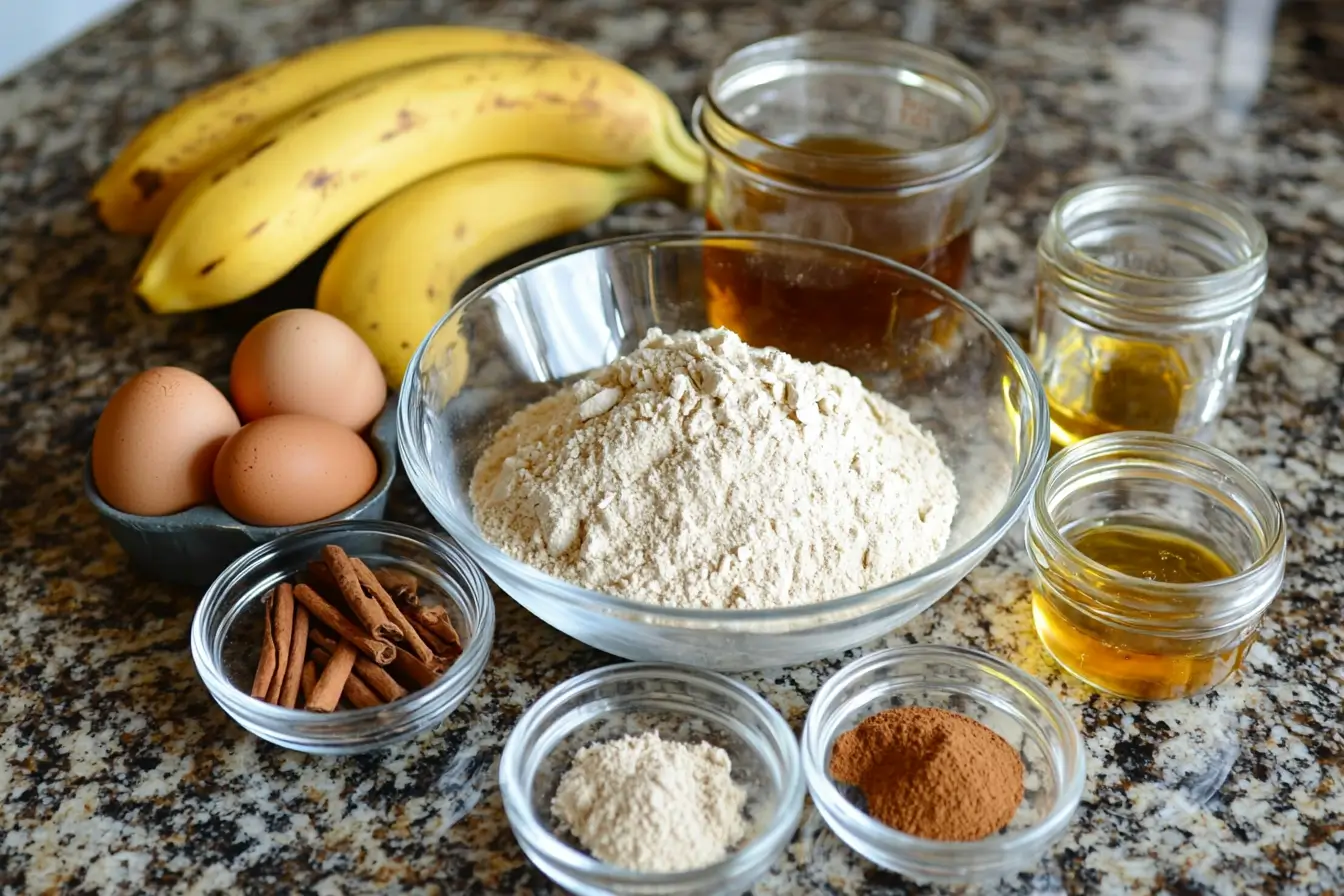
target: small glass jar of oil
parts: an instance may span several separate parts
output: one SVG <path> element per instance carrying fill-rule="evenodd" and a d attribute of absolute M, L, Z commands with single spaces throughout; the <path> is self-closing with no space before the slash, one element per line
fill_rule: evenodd
<path fill-rule="evenodd" d="M 1101 691 L 1141 701 L 1189 697 L 1215 687 L 1235 671 L 1252 645 L 1261 617 L 1281 586 L 1285 560 L 1284 516 L 1276 497 L 1246 466 L 1224 452 L 1194 440 L 1160 433 L 1126 432 L 1092 437 L 1062 450 L 1049 462 L 1028 509 L 1027 548 L 1035 573 L 1032 597 L 1035 628 L 1045 648 L 1064 669 Z"/>
<path fill-rule="evenodd" d="M 765 39 L 734 52 L 713 73 L 692 114 L 692 126 L 709 159 L 705 191 L 706 225 L 711 230 L 779 233 L 843 244 L 901 262 L 957 290 L 963 284 L 971 259 L 972 236 L 985 204 L 991 168 L 1006 144 L 1007 121 L 990 82 L 952 56 L 921 45 L 872 34 L 809 32 Z M 707 255 L 707 312 L 711 324 L 732 328 L 751 344 L 772 345 L 809 360 L 843 361 L 843 349 L 884 339 L 896 343 L 922 327 L 937 344 L 954 342 L 956 319 L 912 279 L 895 291 L 885 279 L 829 277 L 780 268 L 764 271 L 743 263 L 711 258 Z M 816 286 L 796 287 L 799 279 Z"/>
<path fill-rule="evenodd" d="M 1236 376 L 1248 328 L 1266 280 L 1267 239 L 1264 230 L 1247 208 L 1222 194 L 1194 184 L 1158 177 L 1125 177 L 1089 183 L 1068 193 L 1055 205 L 1038 245 L 1036 307 L 1031 338 L 1032 359 L 1042 378 L 1051 410 L 1053 440 L 1058 448 L 1100 433 L 1130 430 L 1166 432 L 1198 438 L 1206 437 L 1224 406 Z"/>

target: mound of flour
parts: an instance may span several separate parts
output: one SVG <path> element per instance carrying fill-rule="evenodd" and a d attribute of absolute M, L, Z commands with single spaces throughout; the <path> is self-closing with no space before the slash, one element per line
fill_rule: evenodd
<path fill-rule="evenodd" d="M 553 576 L 596 590 L 672 607 L 766 608 L 815 602 L 862 591 L 906 575 L 935 560 L 946 545 L 958 499 L 954 481 L 935 444 L 900 408 L 867 391 L 855 377 L 833 366 L 801 362 L 778 350 L 751 348 L 726 329 L 666 334 L 654 328 L 631 354 L 520 411 L 501 429 L 476 466 L 470 488 L 478 525 L 487 538 L 515 558 Z"/>

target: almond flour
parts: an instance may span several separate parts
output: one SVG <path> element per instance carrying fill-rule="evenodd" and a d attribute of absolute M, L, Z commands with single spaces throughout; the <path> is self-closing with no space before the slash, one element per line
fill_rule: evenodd
<path fill-rule="evenodd" d="M 706 866 L 717 862 L 748 833 L 743 811 L 747 792 L 731 778 L 731 759 L 725 750 L 704 742 L 690 743 L 664 740 L 654 731 L 587 746 L 578 751 L 573 762 L 560 781 L 551 805 L 553 813 L 593 856 L 612 865 L 647 872 L 677 872 Z"/>
<path fill-rule="evenodd" d="M 865 389 L 857 378 L 834 366 L 801 362 L 778 350 L 753 348 L 723 329 L 667 334 L 651 328 L 637 350 L 515 414 L 481 456 L 470 486 L 478 524 L 485 537 L 522 562 L 585 588 L 667 606 L 724 609 L 770 608 L 815 602 L 862 591 L 893 581 L 934 561 L 946 546 L 958 498 L 952 475 L 934 442 L 902 409 Z"/>

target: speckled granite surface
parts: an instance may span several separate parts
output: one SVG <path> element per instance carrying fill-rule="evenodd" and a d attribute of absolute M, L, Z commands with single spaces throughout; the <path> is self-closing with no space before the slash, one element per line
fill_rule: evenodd
<path fill-rule="evenodd" d="M 1092 696 L 1053 672 L 1031 636 L 1021 546 L 1007 542 L 941 604 L 891 639 L 970 644 L 996 652 L 1043 676 L 1071 705 L 1089 743 L 1089 784 L 1073 828 L 1038 868 L 1004 883 L 1002 892 L 1325 893 L 1344 886 L 1344 490 L 1344 302 L 1344 86 L 1306 7 L 1289 7 L 1279 22 L 1266 89 L 1248 116 L 1238 114 L 1255 47 L 1237 44 L 1232 66 L 1217 62 L 1221 4 L 973 3 L 748 3 L 597 0 L 147 1 L 0 86 L 0 737 L 0 891 L 73 891 L 556 892 L 525 860 L 510 835 L 494 784 L 493 764 L 516 715 L 547 688 L 609 660 L 550 630 L 501 598 L 496 655 L 475 696 L 435 735 L 377 757 L 327 761 L 277 750 L 248 737 L 217 709 L 193 674 L 186 637 L 195 597 L 135 579 L 81 497 L 79 467 L 102 402 L 118 382 L 145 365 L 175 363 L 218 374 L 247 324 L 311 288 L 311 269 L 247 305 L 193 318 L 152 319 L 131 306 L 127 283 L 141 243 L 101 233 L 80 198 L 97 171 L 148 116 L 210 80 L 308 44 L 391 23 L 455 20 L 539 30 L 585 43 L 634 64 L 688 106 L 714 58 L 758 37 L 820 24 L 929 37 L 991 74 L 1015 122 L 977 242 L 973 295 L 1019 331 L 1028 317 L 1032 246 L 1053 199 L 1071 183 L 1120 172 L 1181 173 L 1250 200 L 1270 231 L 1272 276 L 1243 372 L 1216 440 L 1251 464 L 1282 495 L 1291 528 L 1288 577 L 1243 675 L 1210 698 L 1147 708 Z M 786 860 L 756 887 L 759 894 L 902 893 L 915 888 L 855 857 L 809 811 Z M 796 725 L 837 660 L 782 672 L 744 676 Z M 657 210 L 615 218 L 611 230 L 664 228 L 672 219 Z M 403 485 L 395 515 L 427 522 Z"/>

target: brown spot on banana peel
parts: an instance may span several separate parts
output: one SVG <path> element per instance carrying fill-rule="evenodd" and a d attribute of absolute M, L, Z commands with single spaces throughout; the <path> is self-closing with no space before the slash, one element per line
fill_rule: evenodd
<path fill-rule="evenodd" d="M 206 276 L 225 260 L 224 257 L 220 257 L 202 266 L 198 273 L 199 276 Z"/>
<path fill-rule="evenodd" d="M 459 222 L 454 229 L 454 240 L 461 241 L 466 237 L 467 228 L 465 222 Z"/>
<path fill-rule="evenodd" d="M 278 137 L 273 137 L 258 144 L 250 149 L 243 158 L 240 164 L 244 164 L 276 144 Z"/>
<path fill-rule="evenodd" d="M 380 141 L 384 142 L 389 141 L 416 128 L 424 121 L 423 117 L 417 115 L 408 108 L 403 108 L 398 110 L 394 127 L 380 136 Z"/>
<path fill-rule="evenodd" d="M 329 188 L 334 188 L 339 185 L 339 173 L 329 171 L 323 168 L 310 170 L 305 173 L 301 182 L 301 186 L 320 191 L 325 195 Z"/>
<path fill-rule="evenodd" d="M 267 220 L 263 220 L 255 225 L 247 231 L 246 238 L 251 238 L 259 234 L 266 226 L 268 222 Z"/>
<path fill-rule="evenodd" d="M 132 182 L 139 191 L 142 200 L 149 200 L 162 188 L 164 181 L 161 172 L 153 169 L 138 169 L 132 177 Z"/>

